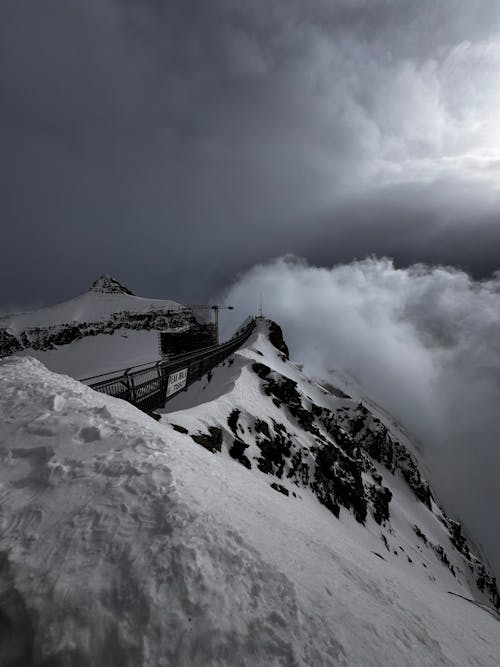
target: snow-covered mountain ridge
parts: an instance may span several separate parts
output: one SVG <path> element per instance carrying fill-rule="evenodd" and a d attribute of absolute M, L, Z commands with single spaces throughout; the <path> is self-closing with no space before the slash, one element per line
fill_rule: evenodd
<path fill-rule="evenodd" d="M 149 299 L 135 296 L 132 292 L 107 274 L 96 280 L 87 292 L 60 304 L 31 312 L 12 314 L 0 317 L 0 355 L 13 354 L 26 349 L 34 351 L 51 350 L 89 336 L 113 334 L 123 328 L 132 330 L 171 329 L 182 329 L 192 320 L 192 313 L 180 304 L 173 301 Z"/>
<path fill-rule="evenodd" d="M 153 362 L 158 359 L 158 331 L 183 332 L 194 323 L 194 315 L 190 309 L 174 301 L 138 297 L 112 277 L 107 275 L 96 280 L 87 292 L 65 302 L 35 311 L 7 315 L 0 318 L 0 357 L 15 354 L 34 356 L 52 370 L 68 374 L 79 379 L 84 377 L 140 364 Z"/>
<path fill-rule="evenodd" d="M 470 548 L 459 524 L 448 517 L 435 501 L 429 485 L 421 473 L 410 443 L 404 444 L 393 426 L 386 425 L 362 404 L 347 397 L 342 398 L 307 378 L 298 367 L 294 367 L 283 352 L 273 350 L 265 323 L 261 322 L 258 343 L 254 348 L 253 361 L 237 370 L 216 369 L 212 383 L 227 385 L 227 376 L 237 376 L 244 389 L 241 398 L 233 391 L 230 395 L 230 412 L 223 417 L 216 403 L 227 405 L 227 395 L 193 408 L 196 414 L 205 413 L 206 431 L 191 437 L 213 451 L 221 451 L 224 441 L 228 454 L 245 466 L 275 477 L 275 488 L 286 494 L 295 493 L 295 487 L 309 487 L 320 501 L 338 518 L 342 507 L 350 511 L 361 525 L 374 520 L 380 527 L 379 532 L 384 551 L 404 555 L 407 550 L 390 536 L 395 533 L 391 519 L 392 501 L 401 479 L 414 500 L 422 505 L 416 513 L 414 508 L 410 527 L 417 538 L 412 546 L 415 553 L 405 555 L 414 568 L 427 567 L 426 559 L 430 551 L 458 580 L 496 608 L 500 608 L 500 599 L 495 579 Z M 189 403 L 193 394 L 195 404 L 203 400 L 204 390 L 211 396 L 210 385 L 199 384 L 186 395 L 182 394 L 168 405 L 168 412 Z M 248 386 L 262 396 L 258 406 L 248 407 Z M 431 538 L 422 527 L 431 521 Z M 274 346 L 281 350 L 280 337 L 275 334 Z M 181 424 L 189 413 L 184 411 L 179 416 Z M 263 356 L 272 363 L 263 363 Z M 242 372 L 247 378 L 241 381 Z"/>
<path fill-rule="evenodd" d="M 354 401 L 333 394 L 307 377 L 289 361 L 275 326 L 269 341 L 269 324 L 261 320 L 255 333 L 235 355 L 171 402 L 158 423 L 126 403 L 96 393 L 72 379 L 52 373 L 35 359 L 10 357 L 0 362 L 0 651 L 10 665 L 186 665 L 315 665 L 497 665 L 500 646 L 498 619 L 492 609 L 479 607 L 494 597 L 494 583 L 469 550 L 458 528 L 443 513 L 419 470 L 418 457 L 401 435 Z"/>

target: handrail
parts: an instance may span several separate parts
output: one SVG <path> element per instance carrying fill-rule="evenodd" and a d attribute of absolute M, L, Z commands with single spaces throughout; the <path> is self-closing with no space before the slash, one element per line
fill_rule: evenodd
<path fill-rule="evenodd" d="M 91 388 L 105 394 L 126 400 L 146 412 L 151 412 L 161 406 L 180 391 L 199 379 L 205 374 L 233 352 L 247 340 L 255 327 L 255 317 L 250 322 L 234 336 L 230 340 L 218 345 L 209 346 L 165 360 L 161 360 L 149 365 L 143 364 L 118 371 L 110 372 L 118 374 L 110 378 L 87 384 Z M 109 373 L 87 377 L 81 381 L 86 381 L 109 375 Z M 172 378 L 176 383 L 169 383 Z M 140 370 L 135 370 L 147 365 Z M 182 376 L 177 375 L 182 371 Z M 177 377 L 172 377 L 176 373 Z"/>
<path fill-rule="evenodd" d="M 168 359 L 162 359 L 155 361 L 149 361 L 126 368 L 118 369 L 95 375 L 79 379 L 80 382 L 86 382 L 93 379 L 118 374 L 125 374 L 135 369 L 139 369 L 145 366 L 150 367 L 156 366 L 162 364 L 169 363 L 187 356 L 192 353 L 184 353 Z M 199 348 L 196 352 L 207 350 L 220 347 L 216 345 L 212 345 L 204 348 Z"/>
<path fill-rule="evenodd" d="M 149 361 L 126 368 L 118 369 L 95 375 L 89 376 L 79 379 L 80 382 L 84 383 L 90 380 L 102 377 L 130 373 L 130 371 L 144 367 L 149 367 L 151 368 L 158 365 L 165 365 L 173 363 L 190 360 L 191 358 L 204 355 L 210 351 L 215 350 L 223 349 L 225 345 L 229 345 L 240 336 L 242 331 L 245 331 L 250 324 L 244 327 L 243 329 L 239 330 L 237 334 L 227 341 L 223 343 L 207 346 L 190 352 L 186 352 L 167 359 L 162 359 L 155 361 Z M 88 386 L 93 386 L 93 384 Z"/>

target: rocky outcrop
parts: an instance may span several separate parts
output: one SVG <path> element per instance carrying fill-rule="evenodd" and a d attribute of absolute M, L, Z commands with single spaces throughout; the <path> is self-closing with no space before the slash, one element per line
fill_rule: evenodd
<path fill-rule="evenodd" d="M 105 274 L 94 281 L 89 291 L 96 292 L 112 294 L 125 294 L 129 295 L 134 296 L 133 292 L 124 286 L 117 280 L 112 277 L 108 274 Z"/>
<path fill-rule="evenodd" d="M 96 322 L 82 322 L 68 323 L 42 328 L 32 328 L 24 330 L 17 338 L 4 329 L 0 329 L 0 356 L 7 356 L 24 349 L 45 350 L 50 350 L 62 345 L 66 345 L 88 336 L 94 336 L 100 334 L 113 335 L 118 329 L 143 330 L 156 330 L 180 328 L 194 322 L 194 317 L 184 311 L 172 310 L 158 311 L 139 313 L 123 311 L 112 314 L 108 320 Z"/>
<path fill-rule="evenodd" d="M 89 336 L 101 334 L 112 335 L 119 329 L 172 331 L 183 330 L 187 327 L 195 327 L 197 323 L 194 314 L 187 308 L 174 308 L 168 307 L 171 302 L 166 302 L 165 307 L 161 307 L 161 303 L 153 302 L 150 310 L 142 311 L 140 306 L 139 312 L 129 309 L 118 310 L 119 306 L 128 306 L 132 302 L 127 298 L 134 295 L 131 291 L 109 275 L 103 275 L 95 281 L 89 291 L 96 294 L 95 299 L 99 300 L 98 294 L 107 294 L 117 296 L 116 302 L 117 310 L 104 319 L 96 321 L 71 321 L 55 323 L 49 326 L 25 328 L 15 333 L 8 326 L 0 327 L 0 356 L 7 356 L 25 349 L 31 349 L 39 351 L 51 350 Z M 119 295 L 127 295 L 126 300 L 120 300 Z"/>
<path fill-rule="evenodd" d="M 462 554 L 478 589 L 499 609 L 500 602 L 496 581 L 480 561 L 473 555 L 459 524 L 449 519 L 435 502 L 429 484 L 420 471 L 415 457 L 365 405 L 350 399 L 339 397 L 338 408 L 330 409 L 317 405 L 299 389 L 298 383 L 260 362 L 253 362 L 252 369 L 259 380 L 262 391 L 276 408 L 285 411 L 284 424 L 266 415 L 251 415 L 242 408 L 233 409 L 227 418 L 230 455 L 247 468 L 255 467 L 262 473 L 271 476 L 270 485 L 285 496 L 291 496 L 290 485 L 300 488 L 308 487 L 335 517 L 339 518 L 342 510 L 348 511 L 363 525 L 371 518 L 391 535 L 394 531 L 391 525 L 391 475 L 404 479 L 416 498 L 448 528 L 449 540 L 440 544 L 431 542 L 416 525 L 415 531 L 432 557 L 438 559 L 454 577 L 459 576 L 450 554 L 454 548 Z M 381 538 L 387 549 L 392 551 L 386 535 L 382 531 Z M 408 563 L 413 563 L 415 558 L 407 554 Z"/>
<path fill-rule="evenodd" d="M 418 499 L 431 509 L 432 494 L 428 482 L 422 477 L 416 461 L 404 445 L 394 439 L 387 428 L 378 418 L 373 416 L 363 404 L 359 403 L 355 406 L 341 407 L 336 416 L 337 424 L 350 434 L 357 445 L 365 451 L 371 459 L 380 463 L 392 474 L 400 474 L 408 484 Z"/>
<path fill-rule="evenodd" d="M 272 345 L 283 355 L 284 359 L 289 360 L 289 351 L 288 347 L 285 342 L 283 337 L 283 333 L 281 327 L 275 322 L 269 319 L 269 339 Z"/>
<path fill-rule="evenodd" d="M 191 435 L 191 438 L 198 444 L 199 444 L 208 450 L 212 452 L 220 452 L 222 447 L 223 438 L 222 437 L 222 431 L 219 427 L 210 426 L 208 429 L 209 433 L 205 434 L 199 433 L 200 434 Z"/>
<path fill-rule="evenodd" d="M 6 329 L 0 329 L 0 356 L 8 356 L 14 354 L 24 348 L 18 339 Z"/>

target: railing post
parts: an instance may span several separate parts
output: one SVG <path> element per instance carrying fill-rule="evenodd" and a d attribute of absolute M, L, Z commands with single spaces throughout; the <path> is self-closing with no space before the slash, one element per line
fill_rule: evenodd
<path fill-rule="evenodd" d="M 128 370 L 123 374 L 126 376 L 128 385 L 129 387 L 130 398 L 130 402 L 135 405 L 136 403 L 136 395 L 134 377 L 133 375 L 129 375 Z"/>
<path fill-rule="evenodd" d="M 185 360 L 179 358 L 171 363 L 165 363 L 161 360 L 143 371 L 152 371 L 156 366 L 157 380 L 148 381 L 158 383 L 157 391 L 149 397 L 148 390 L 144 391 L 144 382 L 139 384 L 140 392 L 136 384 L 136 379 L 133 370 L 139 366 L 126 369 L 121 376 L 113 377 L 112 381 L 116 383 L 118 381 L 125 385 L 127 396 L 125 400 L 137 406 L 138 392 L 142 397 L 143 407 L 150 406 L 157 400 L 159 406 L 167 401 L 166 394 L 168 383 L 168 378 L 173 366 L 177 368 L 181 363 L 188 367 L 188 376 L 186 387 L 202 377 L 205 373 L 213 368 L 239 348 L 249 337 L 255 327 L 255 319 L 252 319 L 242 330 L 226 343 L 215 346 L 210 352 L 201 350 L 196 353 L 187 356 Z M 95 385 L 89 384 L 89 386 L 105 393 L 112 395 L 117 392 L 107 392 L 105 388 L 109 385 L 105 382 L 100 382 Z M 118 394 L 123 395 L 121 390 Z"/>

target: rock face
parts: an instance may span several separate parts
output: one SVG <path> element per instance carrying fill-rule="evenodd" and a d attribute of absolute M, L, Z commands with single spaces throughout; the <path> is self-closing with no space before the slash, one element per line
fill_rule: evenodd
<path fill-rule="evenodd" d="M 89 291 L 96 292 L 112 294 L 125 294 L 129 295 L 134 296 L 133 292 L 124 286 L 117 280 L 108 274 L 105 274 L 94 281 Z"/>
<path fill-rule="evenodd" d="M 0 356 L 8 356 L 26 349 L 41 351 L 52 350 L 60 346 L 69 344 L 84 337 L 102 334 L 110 335 L 119 329 L 172 331 L 183 330 L 188 326 L 195 326 L 196 322 L 193 313 L 175 302 L 149 300 L 136 297 L 131 291 L 109 275 L 103 275 L 94 282 L 88 292 L 58 306 L 27 314 L 21 314 L 23 325 L 16 324 L 16 316 L 0 319 Z M 43 325 L 33 325 L 39 318 L 40 312 L 44 315 L 42 319 Z M 108 305 L 105 316 L 101 310 L 103 301 Z"/>
<path fill-rule="evenodd" d="M 269 339 L 272 345 L 282 353 L 287 361 L 289 358 L 289 351 L 288 347 L 285 342 L 283 337 L 283 333 L 281 328 L 275 321 L 269 320 Z"/>
<path fill-rule="evenodd" d="M 5 329 L 0 329 L 0 356 L 8 356 L 17 352 L 23 349 L 22 343 L 11 333 Z"/>
<path fill-rule="evenodd" d="M 114 313 L 106 320 L 95 322 L 84 322 L 63 324 L 46 327 L 36 327 L 25 330 L 17 338 L 4 330 L 0 330 L 0 355 L 7 356 L 23 349 L 44 350 L 52 350 L 62 345 L 66 345 L 88 336 L 95 336 L 99 334 L 111 335 L 116 331 L 123 328 L 133 330 L 158 330 L 181 327 L 194 320 L 182 312 L 158 310 L 141 313 L 122 311 Z"/>
<path fill-rule="evenodd" d="M 271 487 L 285 495 L 290 495 L 290 488 L 308 488 L 335 517 L 339 518 L 342 510 L 350 512 L 359 524 L 366 525 L 373 520 L 380 528 L 380 536 L 385 548 L 394 552 L 395 547 L 404 552 L 404 546 L 390 544 L 395 531 L 391 524 L 392 487 L 396 477 L 401 480 L 393 489 L 405 483 L 409 491 L 410 503 L 421 504 L 420 515 L 432 515 L 434 524 L 440 525 L 439 532 L 444 532 L 445 538 L 438 544 L 427 537 L 419 526 L 409 527 L 422 542 L 421 549 L 440 561 L 454 577 L 469 578 L 495 608 L 500 609 L 500 599 L 495 579 L 472 552 L 459 524 L 449 519 L 435 501 L 429 484 L 420 471 L 416 458 L 388 427 L 363 404 L 336 392 L 332 402 L 336 408 L 326 407 L 312 400 L 304 391 L 306 385 L 288 375 L 281 330 L 276 324 L 269 323 L 269 339 L 276 350 L 272 354 L 280 359 L 284 373 L 265 363 L 265 355 L 261 351 L 249 367 L 268 406 L 257 413 L 249 411 L 243 402 L 231 410 L 223 427 L 226 435 L 219 441 L 222 446 L 211 449 L 223 453 L 226 446 L 230 456 L 249 469 L 255 469 L 270 477 Z M 461 570 L 457 566 L 457 552 L 462 555 L 466 565 Z M 409 563 L 413 563 L 416 555 L 405 554 Z M 282 419 L 270 416 L 281 410 Z M 424 557 L 417 565 L 427 567 Z"/>

